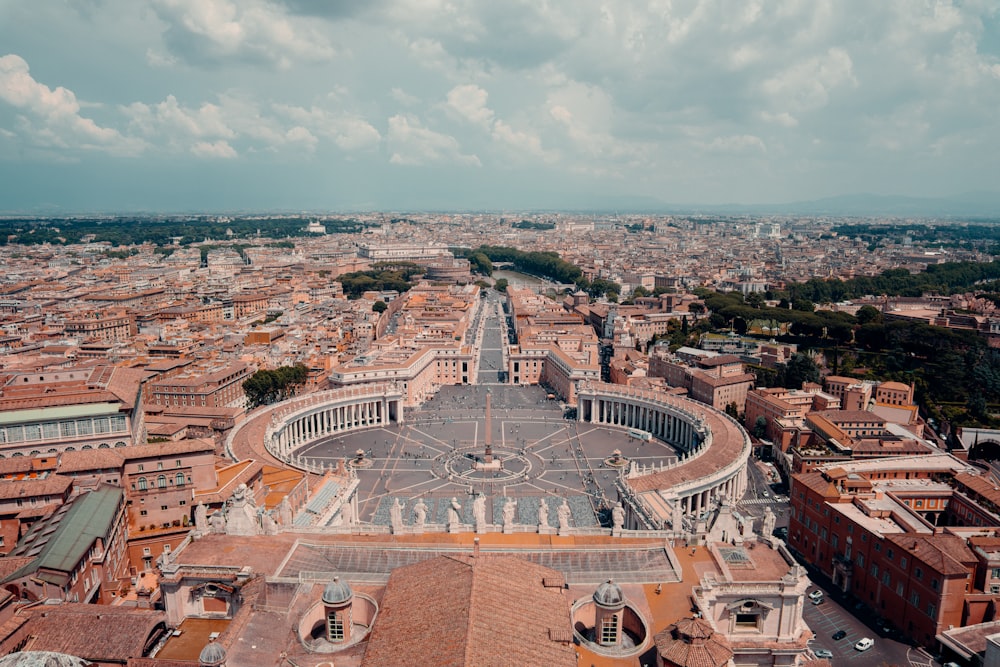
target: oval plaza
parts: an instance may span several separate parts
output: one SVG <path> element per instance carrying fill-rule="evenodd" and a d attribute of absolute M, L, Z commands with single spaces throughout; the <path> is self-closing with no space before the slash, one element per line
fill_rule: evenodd
<path fill-rule="evenodd" d="M 407 406 L 399 386 L 387 383 L 321 392 L 283 403 L 250 421 L 265 423 L 263 440 L 268 453 L 285 463 L 317 474 L 346 464 L 357 491 L 353 498 L 353 521 L 384 522 L 392 505 L 429 499 L 433 521 L 436 505 L 455 497 L 486 495 L 498 526 L 504 499 L 525 499 L 516 523 L 535 524 L 536 507 L 547 498 L 552 511 L 565 498 L 573 507 L 572 526 L 593 528 L 610 523 L 608 512 L 617 502 L 623 504 L 625 530 L 661 530 L 692 537 L 706 529 L 698 521 L 723 498 L 738 499 L 745 490 L 750 441 L 744 429 L 727 415 L 708 406 L 678 396 L 586 380 L 576 386 L 576 408 L 557 403 L 539 387 L 495 386 L 446 387 L 419 406 Z M 255 431 L 245 426 L 235 434 L 237 440 Z M 340 522 L 332 515 L 327 526 Z"/>

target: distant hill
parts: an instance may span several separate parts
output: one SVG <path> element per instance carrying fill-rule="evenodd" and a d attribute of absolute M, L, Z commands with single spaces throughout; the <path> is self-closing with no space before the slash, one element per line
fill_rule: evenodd
<path fill-rule="evenodd" d="M 620 197 L 596 208 L 607 210 L 685 214 L 849 216 L 863 217 L 876 216 L 954 218 L 991 218 L 1000 220 L 1000 193 L 990 192 L 974 192 L 946 197 L 928 198 L 867 194 L 857 194 L 773 204 L 726 204 L 720 205 L 670 204 L 646 197 L 630 198 Z"/>

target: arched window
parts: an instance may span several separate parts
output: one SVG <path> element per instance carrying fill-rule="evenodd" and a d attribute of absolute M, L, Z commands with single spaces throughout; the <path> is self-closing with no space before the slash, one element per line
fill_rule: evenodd
<path fill-rule="evenodd" d="M 144 477 L 140 477 L 138 480 L 138 488 L 141 492 L 147 490 L 148 486 L 147 479 Z"/>
<path fill-rule="evenodd" d="M 167 484 L 166 477 L 163 475 L 159 475 L 157 478 L 157 487 L 160 488 L 166 488 Z"/>
<path fill-rule="evenodd" d="M 175 480 L 175 484 L 178 486 L 183 486 L 185 482 L 185 478 L 183 473 L 179 472 L 176 475 Z"/>

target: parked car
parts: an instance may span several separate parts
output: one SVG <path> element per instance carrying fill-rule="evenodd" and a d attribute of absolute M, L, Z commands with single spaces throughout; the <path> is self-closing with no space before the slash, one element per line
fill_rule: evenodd
<path fill-rule="evenodd" d="M 817 589 L 809 593 L 808 596 L 811 600 L 815 601 L 817 599 L 821 599 L 824 595 L 822 590 Z"/>
<path fill-rule="evenodd" d="M 833 654 L 830 650 L 819 648 L 821 649 L 814 649 L 813 652 L 814 656 L 818 659 L 833 659 Z"/>
<path fill-rule="evenodd" d="M 833 640 L 840 640 L 846 637 L 847 633 L 845 632 L 847 631 L 839 630 L 833 634 L 832 637 Z"/>
<path fill-rule="evenodd" d="M 862 652 L 866 651 L 873 647 L 875 641 L 871 638 L 865 637 L 858 641 L 854 646 L 855 650 Z"/>
<path fill-rule="evenodd" d="M 824 598 L 822 597 L 812 598 L 812 604 L 815 605 L 819 605 L 823 603 L 824 602 Z"/>

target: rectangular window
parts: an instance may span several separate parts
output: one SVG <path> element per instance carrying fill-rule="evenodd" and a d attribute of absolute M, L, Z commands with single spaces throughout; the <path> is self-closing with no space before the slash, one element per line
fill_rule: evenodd
<path fill-rule="evenodd" d="M 147 510 L 140 510 L 140 516 L 147 516 Z"/>
<path fill-rule="evenodd" d="M 616 645 L 618 637 L 618 620 L 617 616 L 613 615 L 604 619 L 601 629 L 601 645 Z"/>
<path fill-rule="evenodd" d="M 936 605 L 932 603 L 929 603 L 927 607 L 927 614 L 932 618 L 936 618 Z"/>
<path fill-rule="evenodd" d="M 915 607 L 919 607 L 920 599 L 919 594 L 915 592 L 911 594 L 910 600 L 911 604 Z"/>
<path fill-rule="evenodd" d="M 76 423 L 73 421 L 65 421 L 60 423 L 60 432 L 63 437 L 72 437 L 76 435 Z"/>
<path fill-rule="evenodd" d="M 839 543 L 838 537 L 835 533 L 831 538 L 831 543 L 834 549 L 838 548 L 838 541 Z"/>
<path fill-rule="evenodd" d="M 906 568 L 907 564 L 907 559 L 904 555 L 900 560 L 900 567 L 904 569 Z"/>
<path fill-rule="evenodd" d="M 891 578 L 888 570 L 883 573 L 882 581 L 885 586 L 889 586 L 891 582 Z"/>
<path fill-rule="evenodd" d="M 343 618 L 335 612 L 330 612 L 327 618 L 328 640 L 332 642 L 340 642 L 344 641 L 344 625 Z"/>
<path fill-rule="evenodd" d="M 41 428 L 39 424 L 28 424 L 24 426 L 25 440 L 31 441 L 33 440 L 37 440 L 41 438 Z"/>
<path fill-rule="evenodd" d="M 109 420 L 106 416 L 101 418 L 95 418 L 94 423 L 95 433 L 102 434 L 110 432 Z"/>
<path fill-rule="evenodd" d="M 126 417 L 123 415 L 117 415 L 110 418 L 110 422 L 111 432 L 118 433 L 127 431 L 126 424 Z"/>
<path fill-rule="evenodd" d="M 877 542 L 875 542 L 874 547 L 874 549 L 876 552 L 880 552 L 881 550 L 881 543 Z"/>
<path fill-rule="evenodd" d="M 78 435 L 89 435 L 93 433 L 93 424 L 91 419 L 80 419 L 76 421 L 76 427 Z"/>
<path fill-rule="evenodd" d="M 758 627 L 758 618 L 757 614 L 744 614 L 736 613 L 736 625 L 737 629 L 754 630 Z"/>
<path fill-rule="evenodd" d="M 42 425 L 43 433 L 44 438 L 49 439 L 54 439 L 59 437 L 59 426 L 57 422 L 47 422 Z"/>
<path fill-rule="evenodd" d="M 897 583 L 896 592 L 896 594 L 901 597 L 904 595 L 904 585 L 901 581 Z"/>
<path fill-rule="evenodd" d="M 914 575 L 918 580 L 922 579 L 922 570 L 920 567 L 916 567 L 914 571 Z"/>
<path fill-rule="evenodd" d="M 992 569 L 992 578 L 996 579 L 1000 579 L 1000 568 L 996 568 Z"/>
<path fill-rule="evenodd" d="M 161 505 L 161 510 L 167 510 L 168 508 L 168 506 L 166 505 Z"/>
<path fill-rule="evenodd" d="M 871 567 L 871 575 L 876 578 L 878 577 L 879 570 L 878 565 L 873 563 Z"/>

